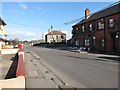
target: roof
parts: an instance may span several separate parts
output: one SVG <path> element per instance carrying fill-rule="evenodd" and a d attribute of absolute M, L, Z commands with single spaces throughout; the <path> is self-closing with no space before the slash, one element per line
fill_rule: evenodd
<path fill-rule="evenodd" d="M 50 31 L 47 35 L 65 35 L 67 34 L 60 32 L 62 31 L 55 30 Z"/>
<path fill-rule="evenodd" d="M 87 21 L 85 20 L 87 19 L 83 19 L 78 23 L 74 25 L 74 26 L 82 24 L 86 22 L 89 22 L 94 20 L 98 19 L 111 15 L 115 14 L 120 13 L 120 8 L 119 10 L 120 4 L 120 2 L 117 2 L 114 6 L 114 4 L 111 6 L 107 8 L 100 11 L 94 13 L 90 15 L 90 16 L 87 20 Z"/>
<path fill-rule="evenodd" d="M 2 20 L 1 16 L 0 18 L 0 21 L 2 21 L 2 24 L 5 25 L 7 24 Z"/>

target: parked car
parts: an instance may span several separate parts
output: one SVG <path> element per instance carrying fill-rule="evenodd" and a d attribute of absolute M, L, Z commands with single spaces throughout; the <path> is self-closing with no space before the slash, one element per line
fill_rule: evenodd
<path fill-rule="evenodd" d="M 87 48 L 85 47 L 80 47 L 80 50 L 83 51 L 87 51 Z"/>
<path fill-rule="evenodd" d="M 72 50 L 74 52 L 80 52 L 81 51 L 79 47 L 73 47 Z"/>

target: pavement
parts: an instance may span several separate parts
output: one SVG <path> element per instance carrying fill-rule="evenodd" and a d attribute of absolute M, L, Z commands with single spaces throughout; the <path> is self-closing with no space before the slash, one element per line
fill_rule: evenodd
<path fill-rule="evenodd" d="M 0 79 L 5 79 L 6 76 L 13 62 L 12 59 L 12 57 L 16 56 L 14 54 L 10 54 L 8 55 L 2 55 L 2 60 L 0 60 L 0 69 L 1 67 L 0 73 L 1 71 L 0 75 Z"/>
<path fill-rule="evenodd" d="M 62 87 L 66 87 L 65 83 L 64 83 L 48 68 L 42 63 L 44 62 L 41 62 L 41 58 L 36 56 L 33 52 L 27 51 L 25 53 L 25 61 L 26 77 L 26 88 L 57 88 L 59 90 L 60 86 L 62 89 Z"/>

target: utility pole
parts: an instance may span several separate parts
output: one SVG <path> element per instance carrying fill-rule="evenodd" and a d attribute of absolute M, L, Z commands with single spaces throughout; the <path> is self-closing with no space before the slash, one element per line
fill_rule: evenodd
<path fill-rule="evenodd" d="M 42 47 L 43 45 L 43 38 L 44 34 L 42 32 Z"/>
<path fill-rule="evenodd" d="M 51 32 L 53 40 L 53 45 L 54 43 L 54 39 L 52 30 L 53 28 L 52 24 L 51 27 Z"/>
<path fill-rule="evenodd" d="M 44 34 L 42 32 L 42 44 L 43 42 L 43 38 Z"/>

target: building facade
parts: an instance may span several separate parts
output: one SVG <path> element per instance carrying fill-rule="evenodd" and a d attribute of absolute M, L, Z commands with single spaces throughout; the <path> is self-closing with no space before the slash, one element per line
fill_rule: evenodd
<path fill-rule="evenodd" d="M 0 16 L 0 55 L 1 57 L 1 52 L 2 46 L 4 43 L 4 38 L 6 35 L 5 34 L 4 27 L 6 24 L 1 18 Z"/>
<path fill-rule="evenodd" d="M 48 30 L 48 34 L 45 35 L 45 41 L 48 43 L 66 43 L 66 34 L 64 33 L 60 30 L 51 30 L 53 31 Z"/>
<path fill-rule="evenodd" d="M 4 27 L 6 24 L 1 18 L 0 16 L 0 38 L 2 39 L 5 35 Z"/>
<path fill-rule="evenodd" d="M 106 8 L 106 9 L 96 12 L 92 14 L 90 14 L 90 10 L 88 9 L 85 10 L 85 18 L 83 19 L 78 23 L 73 26 L 72 35 L 72 40 L 73 46 L 83 47 L 87 47 L 88 48 L 92 51 L 99 51 L 116 52 L 120 52 L 120 11 L 119 6 L 120 8 L 120 2 L 117 2 L 119 3 L 114 4 L 111 6 Z"/>

